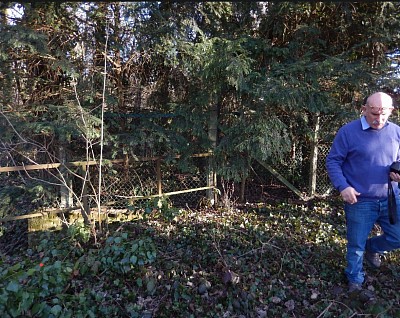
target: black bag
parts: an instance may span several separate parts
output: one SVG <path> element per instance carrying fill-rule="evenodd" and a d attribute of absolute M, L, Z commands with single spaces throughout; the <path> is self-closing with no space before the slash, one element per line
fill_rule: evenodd
<path fill-rule="evenodd" d="M 397 209 L 396 200 L 392 185 L 390 175 L 388 178 L 388 208 L 389 218 L 390 224 L 394 224 L 397 223 Z M 400 162 L 393 162 L 390 167 L 390 172 L 400 173 Z"/>

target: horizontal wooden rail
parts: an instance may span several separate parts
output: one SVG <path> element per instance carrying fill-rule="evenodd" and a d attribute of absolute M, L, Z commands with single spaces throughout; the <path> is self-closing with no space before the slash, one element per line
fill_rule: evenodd
<path fill-rule="evenodd" d="M 53 214 L 67 213 L 76 210 L 82 210 L 78 207 L 70 207 L 72 208 L 56 209 L 43 209 L 42 212 L 38 212 L 24 215 L 16 216 L 11 216 L 0 218 L 0 223 L 4 223 L 7 222 L 34 218 L 46 216 Z M 206 186 L 208 187 L 203 187 L 183 190 L 170 192 L 159 194 L 144 196 L 117 196 L 128 199 L 132 199 L 132 201 L 160 197 L 175 195 L 179 194 L 192 192 L 212 189 L 216 188 L 213 186 Z M 107 205 L 113 205 L 113 201 L 103 206 L 102 209 L 107 207 Z"/>
<path fill-rule="evenodd" d="M 308 201 L 310 198 L 306 195 L 304 194 L 290 183 L 279 173 L 276 170 L 266 163 L 260 160 L 256 160 L 274 176 L 291 190 L 299 197 L 304 201 Z"/>
<path fill-rule="evenodd" d="M 170 192 L 145 196 L 120 196 L 116 195 L 116 197 L 126 198 L 128 199 L 132 199 L 132 201 L 137 200 L 153 198 L 159 197 L 168 196 L 179 194 L 188 193 L 198 191 L 214 189 L 216 188 L 213 186 L 205 186 L 207 187 L 202 187 L 190 189 L 183 190 Z"/>
<path fill-rule="evenodd" d="M 15 216 L 11 216 L 5 217 L 0 219 L 0 223 L 5 223 L 5 222 L 21 220 L 34 218 L 47 216 L 53 214 L 67 213 L 76 210 L 81 210 L 81 208 L 77 207 L 70 207 L 72 208 L 56 209 L 43 209 L 39 212 L 23 215 Z"/>
<path fill-rule="evenodd" d="M 63 165 L 62 163 L 48 163 L 46 164 L 38 164 L 18 166 L 8 167 L 0 167 L 0 173 L 5 172 L 24 171 L 39 170 L 52 169 L 57 168 Z M 162 160 L 167 157 L 138 157 L 136 158 L 129 158 L 128 160 L 124 159 L 104 160 L 102 161 L 113 163 L 128 163 L 141 162 Z M 98 165 L 100 162 L 91 160 L 92 161 L 79 161 L 66 163 L 65 166 L 69 167 L 78 166 L 85 166 Z M 190 156 L 195 158 L 200 157 L 207 157 L 212 155 L 212 153 L 203 153 L 199 154 L 195 154 Z M 177 155 L 172 158 L 177 159 L 181 157 L 181 155 Z"/>

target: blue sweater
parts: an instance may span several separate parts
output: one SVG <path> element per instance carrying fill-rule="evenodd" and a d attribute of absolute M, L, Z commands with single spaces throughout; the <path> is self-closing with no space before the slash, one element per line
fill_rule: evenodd
<path fill-rule="evenodd" d="M 363 201 L 381 199 L 387 198 L 389 167 L 395 161 L 400 161 L 400 127 L 393 123 L 389 122 L 380 130 L 373 129 L 368 126 L 364 117 L 362 117 L 343 126 L 339 129 L 326 160 L 326 166 L 329 177 L 333 185 L 339 192 L 350 186 L 362 194 L 358 197 L 358 201 Z M 392 182 L 394 190 L 398 195 L 398 188 L 397 183 Z"/>

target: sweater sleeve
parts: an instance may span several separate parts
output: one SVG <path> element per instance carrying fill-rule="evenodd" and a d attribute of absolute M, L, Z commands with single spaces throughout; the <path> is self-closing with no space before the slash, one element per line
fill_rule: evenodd
<path fill-rule="evenodd" d="M 343 174 L 342 167 L 343 164 L 346 159 L 348 150 L 348 144 L 345 131 L 342 127 L 338 132 L 334 139 L 332 146 L 326 160 L 326 166 L 329 177 L 334 187 L 340 192 L 346 188 L 350 186 L 348 182 Z"/>

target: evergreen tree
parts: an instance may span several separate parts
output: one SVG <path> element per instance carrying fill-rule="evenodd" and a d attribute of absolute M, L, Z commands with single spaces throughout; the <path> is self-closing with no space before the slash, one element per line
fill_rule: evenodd
<path fill-rule="evenodd" d="M 399 49 L 399 4 L 387 2 L 358 3 L 334 2 L 297 3 L 293 2 L 160 2 L 107 2 L 71 3 L 67 2 L 10 4 L 2 6 L 0 80 L 2 85 L 1 106 L 3 111 L 13 110 L 13 122 L 18 131 L 28 131 L 35 140 L 68 142 L 77 158 L 83 155 L 88 147 L 82 135 L 94 145 L 99 135 L 100 119 L 100 105 L 105 96 L 106 152 L 108 157 L 124 155 L 188 155 L 212 149 L 215 154 L 215 166 L 225 177 L 239 179 L 247 175 L 254 158 L 277 163 L 286 161 L 290 154 L 302 147 L 301 155 L 304 160 L 300 172 L 306 174 L 315 118 L 322 114 L 334 116 L 330 130 L 332 134 L 341 123 L 355 116 L 362 97 L 374 90 L 384 90 L 396 96 L 397 80 L 387 75 L 391 68 L 390 54 Z M 209 139 L 210 123 L 216 115 L 218 126 L 218 141 L 216 145 Z M 21 7 L 21 17 L 13 17 L 13 23 L 8 23 L 4 12 L 14 6 Z M 104 87 L 103 82 L 105 70 L 107 75 Z"/>

